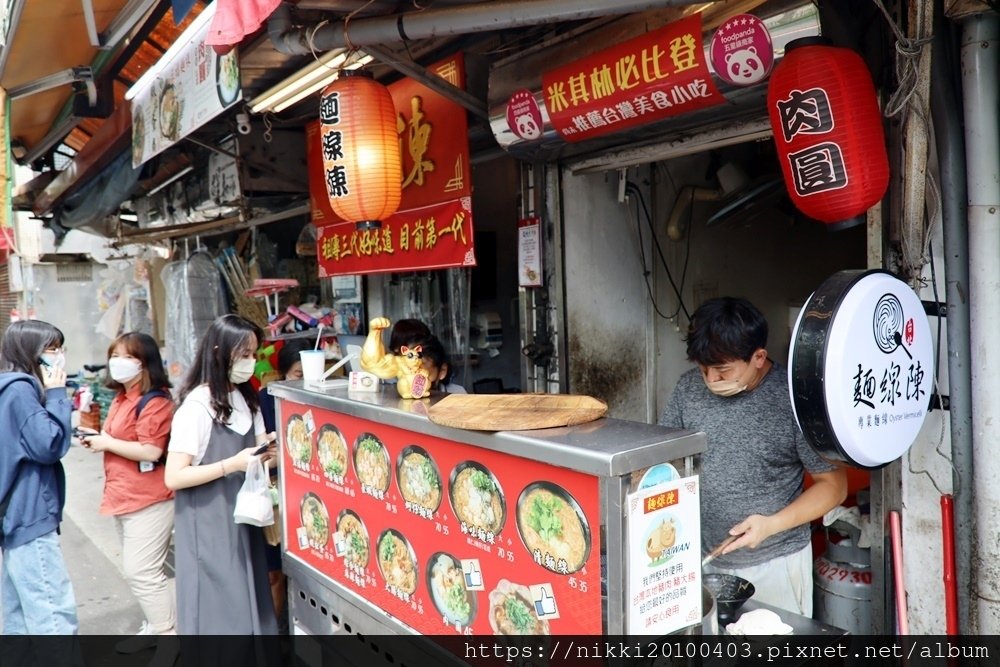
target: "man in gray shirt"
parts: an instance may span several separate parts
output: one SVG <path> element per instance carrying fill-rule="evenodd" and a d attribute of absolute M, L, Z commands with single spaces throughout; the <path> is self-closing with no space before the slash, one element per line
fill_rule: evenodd
<path fill-rule="evenodd" d="M 735 574 L 755 584 L 754 599 L 807 616 L 812 616 L 812 563 L 809 523 L 844 501 L 847 491 L 846 471 L 822 460 L 805 441 L 792 414 L 785 369 L 768 358 L 766 350 L 768 327 L 763 314 L 747 300 L 725 297 L 707 301 L 694 312 L 686 341 L 688 358 L 699 366 L 682 375 L 660 420 L 662 425 L 705 432 L 708 446 L 702 458 L 701 491 L 702 543 L 706 552 L 730 536 L 738 536 L 705 570 Z M 804 474 L 807 470 L 813 476 L 814 484 L 803 492 Z"/>

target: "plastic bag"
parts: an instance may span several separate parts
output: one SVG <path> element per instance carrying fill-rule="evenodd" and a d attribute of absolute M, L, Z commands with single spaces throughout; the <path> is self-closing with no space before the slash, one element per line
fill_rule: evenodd
<path fill-rule="evenodd" d="M 274 516 L 271 493 L 268 488 L 268 478 L 260 457 L 250 457 L 247 468 L 245 480 L 237 496 L 234 511 L 234 519 L 236 523 L 243 523 L 261 527 L 270 525 L 274 523 Z"/>
<path fill-rule="evenodd" d="M 274 521 L 271 525 L 263 527 L 263 531 L 265 539 L 270 546 L 278 546 L 282 540 L 282 517 L 280 503 L 280 496 L 278 489 L 272 479 L 269 491 L 273 508 Z"/>

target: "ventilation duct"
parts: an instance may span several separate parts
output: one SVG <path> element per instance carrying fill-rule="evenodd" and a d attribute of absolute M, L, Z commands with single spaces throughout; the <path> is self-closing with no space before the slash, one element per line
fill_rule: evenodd
<path fill-rule="evenodd" d="M 549 160 L 591 154 L 627 145 L 632 154 L 627 163 L 634 164 L 651 161 L 635 150 L 643 144 L 660 144 L 712 126 L 722 128 L 720 136 L 742 134 L 756 133 L 769 132 L 765 104 L 768 78 L 750 87 L 735 87 L 717 77 L 711 65 L 708 52 L 714 27 L 703 34 L 706 61 L 716 87 L 727 101 L 723 104 L 665 119 L 647 125 L 576 143 L 566 142 L 550 123 L 542 92 L 542 73 L 607 48 L 610 34 L 614 34 L 614 43 L 626 41 L 651 28 L 648 23 L 636 23 L 634 29 L 613 31 L 608 25 L 581 35 L 570 35 L 542 48 L 528 51 L 493 65 L 490 70 L 488 98 L 491 128 L 498 144 L 514 156 L 526 160 Z M 775 64 L 783 57 L 786 44 L 797 38 L 820 35 L 820 17 L 814 3 L 797 1 L 793 2 L 774 2 L 763 5 L 755 12 L 767 26 L 773 41 Z M 543 123 L 540 137 L 526 141 L 509 128 L 506 114 L 508 101 L 514 93 L 526 89 L 532 94 L 541 112 Z M 719 25 L 732 14 L 706 18 L 706 24 Z M 597 170 L 597 165 L 584 165 L 581 171 Z"/>

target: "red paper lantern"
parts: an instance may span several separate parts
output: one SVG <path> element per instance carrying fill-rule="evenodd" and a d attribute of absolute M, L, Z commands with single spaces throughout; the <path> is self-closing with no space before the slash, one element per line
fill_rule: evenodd
<path fill-rule="evenodd" d="M 373 79 L 371 75 L 360 71 L 344 70 L 338 79 L 325 88 L 321 96 L 320 111 L 321 138 L 325 180 L 332 209 L 342 219 L 356 223 L 359 229 L 379 227 L 382 220 L 395 213 L 400 203 L 402 191 L 402 163 L 396 128 L 396 114 L 391 96 L 387 88 Z"/>
<path fill-rule="evenodd" d="M 787 45 L 785 55 L 773 72 L 768 87 L 768 109 L 775 142 L 787 189 L 796 207 L 808 216 L 826 223 L 841 223 L 861 215 L 882 198 L 888 186 L 889 170 L 881 115 L 872 79 L 862 58 L 850 49 L 830 46 L 824 38 L 810 37 L 792 41 Z"/>

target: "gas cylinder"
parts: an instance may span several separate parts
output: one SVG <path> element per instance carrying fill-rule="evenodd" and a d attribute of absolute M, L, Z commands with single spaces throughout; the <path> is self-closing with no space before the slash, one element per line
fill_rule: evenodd
<path fill-rule="evenodd" d="M 857 547 L 860 532 L 856 527 L 838 520 L 827 531 L 827 551 L 814 561 L 814 619 L 845 630 L 853 634 L 871 634 L 873 630 L 871 601 L 872 597 L 872 578 L 870 549 Z"/>

